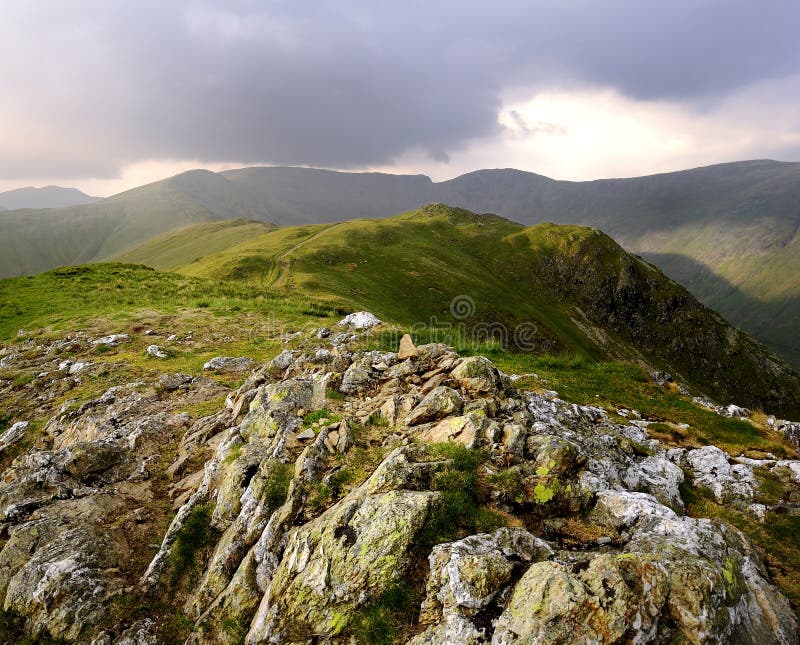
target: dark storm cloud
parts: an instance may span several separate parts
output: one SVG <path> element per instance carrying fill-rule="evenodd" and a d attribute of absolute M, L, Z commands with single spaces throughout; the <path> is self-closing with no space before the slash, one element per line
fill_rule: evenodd
<path fill-rule="evenodd" d="M 433 159 L 443 159 L 471 139 L 497 132 L 496 116 L 501 92 L 512 88 L 610 86 L 631 97 L 689 101 L 699 105 L 752 82 L 800 72 L 800 54 L 796 34 L 800 18 L 800 3 L 789 1 L 740 2 L 711 0 L 661 1 L 457 2 L 306 1 L 150 2 L 8 0 L 0 8 L 0 142 L 0 176 L 110 176 L 125 164 L 144 159 L 170 158 L 348 167 L 385 163 L 412 147 L 423 148 Z"/>

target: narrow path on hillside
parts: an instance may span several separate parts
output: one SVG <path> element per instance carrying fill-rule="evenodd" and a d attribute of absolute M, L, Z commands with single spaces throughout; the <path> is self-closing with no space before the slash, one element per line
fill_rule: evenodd
<path fill-rule="evenodd" d="M 292 247 L 280 254 L 276 259 L 276 266 L 278 270 L 278 275 L 273 283 L 273 287 L 281 287 L 287 284 L 291 287 L 293 286 L 291 279 L 291 260 L 284 260 L 291 254 L 306 244 L 318 238 L 324 234 L 344 224 L 344 222 L 340 222 L 331 225 L 324 229 L 302 240 Z"/>

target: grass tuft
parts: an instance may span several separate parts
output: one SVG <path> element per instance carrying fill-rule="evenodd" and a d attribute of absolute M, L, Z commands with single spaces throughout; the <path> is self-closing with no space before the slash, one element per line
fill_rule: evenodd
<path fill-rule="evenodd" d="M 435 459 L 448 460 L 444 467 L 433 475 L 430 488 L 442 492 L 442 497 L 438 507 L 432 514 L 420 535 L 420 547 L 423 552 L 429 552 L 434 545 L 453 539 L 465 534 L 490 531 L 505 525 L 505 519 L 499 514 L 482 506 L 482 492 L 478 476 L 478 469 L 483 459 L 480 451 L 467 448 L 455 442 L 431 444 L 429 455 Z"/>
<path fill-rule="evenodd" d="M 416 616 L 416 610 L 419 600 L 411 584 L 407 582 L 401 582 L 385 590 L 376 600 L 357 611 L 350 621 L 352 634 L 359 643 L 368 643 L 374 645 L 389 645 L 398 641 L 403 629 L 414 623 Z"/>
<path fill-rule="evenodd" d="M 170 578 L 173 585 L 177 583 L 188 574 L 196 574 L 200 568 L 200 562 L 205 559 L 206 554 L 219 538 L 219 531 L 211 525 L 211 516 L 213 508 L 210 504 L 196 506 L 192 509 L 184 524 L 178 532 L 170 551 L 169 560 Z"/>
<path fill-rule="evenodd" d="M 270 512 L 278 509 L 286 500 L 293 473 L 293 469 L 291 465 L 275 461 L 266 479 L 264 491 L 264 501 Z"/>

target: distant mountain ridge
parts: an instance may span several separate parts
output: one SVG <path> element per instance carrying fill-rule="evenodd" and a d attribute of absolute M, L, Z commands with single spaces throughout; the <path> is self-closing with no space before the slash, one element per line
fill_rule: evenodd
<path fill-rule="evenodd" d="M 102 198 L 90 196 L 75 188 L 68 188 L 57 186 L 47 186 L 42 188 L 26 187 L 0 192 L 0 210 L 59 208 L 87 204 L 98 201 Z"/>
<path fill-rule="evenodd" d="M 364 217 L 386 217 L 436 201 L 480 212 L 492 212 L 524 224 L 545 222 L 582 224 L 599 228 L 619 241 L 627 250 L 642 255 L 689 288 L 705 304 L 715 309 L 800 367 L 800 345 L 796 328 L 800 307 L 800 163 L 751 160 L 636 178 L 570 182 L 512 169 L 480 170 L 437 184 L 425 176 L 343 172 L 295 167 L 246 168 L 215 173 L 199 169 L 129 191 L 93 204 L 56 210 L 0 214 L 0 276 L 19 275 L 64 265 L 113 258 L 156 236 L 196 223 L 225 219 L 245 219 L 281 225 L 328 223 Z"/>
<path fill-rule="evenodd" d="M 218 174 L 204 170 L 195 170 L 127 191 L 91 204 L 56 209 L 23 210 L 2 212 L 0 219 L 0 275 L 9 276 L 40 272 L 54 267 L 98 261 L 115 256 L 164 232 L 207 221 L 231 218 L 250 218 L 254 213 L 237 195 L 232 185 Z"/>

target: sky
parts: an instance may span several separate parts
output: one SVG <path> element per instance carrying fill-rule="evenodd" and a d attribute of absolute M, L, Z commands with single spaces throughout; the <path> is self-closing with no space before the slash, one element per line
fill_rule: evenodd
<path fill-rule="evenodd" d="M 73 185 L 91 194 L 107 195 L 196 167 L 219 170 L 250 165 L 303 165 L 345 170 L 423 173 L 438 181 L 481 168 L 513 167 L 563 179 L 635 176 L 757 157 L 800 161 L 800 4 L 797 0 L 568 0 L 538 1 L 230 0 L 226 1 L 2 0 L 0 7 L 0 191 L 28 185 Z"/>

